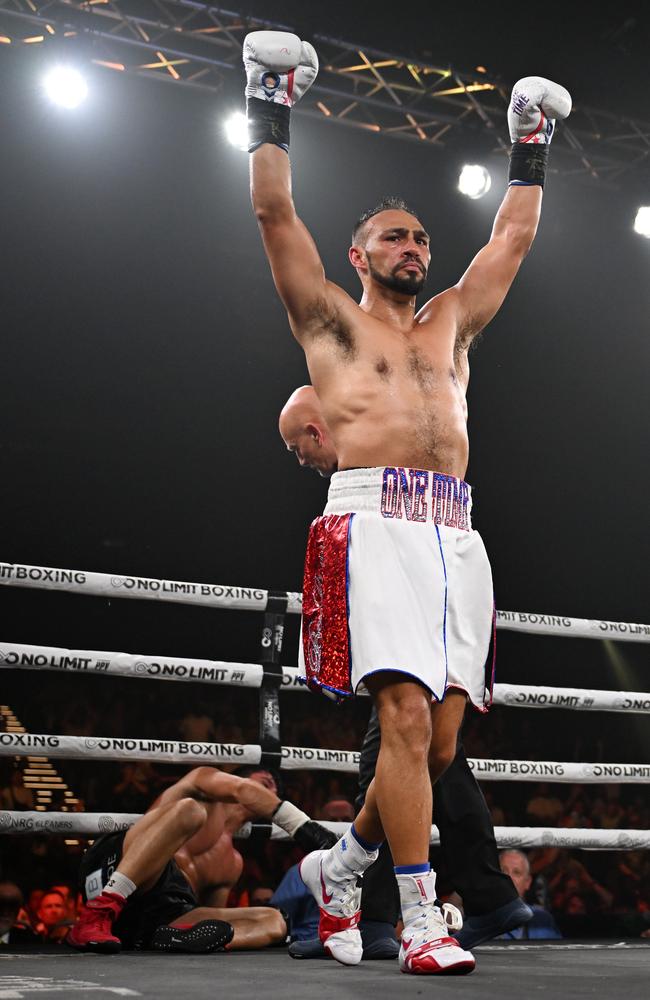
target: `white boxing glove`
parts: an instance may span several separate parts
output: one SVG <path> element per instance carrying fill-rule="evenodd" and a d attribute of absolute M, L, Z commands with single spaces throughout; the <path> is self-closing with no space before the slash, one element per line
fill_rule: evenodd
<path fill-rule="evenodd" d="M 517 143 L 550 144 L 554 130 L 556 119 L 565 119 L 570 113 L 572 105 L 571 96 L 565 88 L 545 78 L 532 76 L 518 80 L 513 88 L 508 113 L 508 122 L 511 141 Z"/>
<path fill-rule="evenodd" d="M 512 145 L 510 157 L 509 186 L 544 186 L 549 148 L 554 131 L 556 119 L 565 119 L 571 111 L 571 96 L 565 88 L 543 77 L 527 77 L 518 81 L 513 88 L 507 117 Z"/>
<path fill-rule="evenodd" d="M 315 80 L 318 70 L 318 57 L 312 45 L 299 39 L 297 35 L 285 32 L 263 30 L 249 33 L 244 40 L 243 59 L 247 77 L 246 97 L 291 107 L 303 96 Z"/>

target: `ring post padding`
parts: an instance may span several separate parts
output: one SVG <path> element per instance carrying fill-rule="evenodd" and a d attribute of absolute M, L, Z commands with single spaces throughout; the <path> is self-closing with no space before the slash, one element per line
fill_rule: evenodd
<path fill-rule="evenodd" d="M 270 592 L 264 617 L 261 641 L 261 649 L 262 681 L 259 692 L 259 740 L 262 752 L 260 763 L 262 767 L 279 770 L 281 763 L 282 745 L 281 741 L 279 692 L 282 685 L 283 671 L 281 660 L 287 604 L 287 593 Z"/>

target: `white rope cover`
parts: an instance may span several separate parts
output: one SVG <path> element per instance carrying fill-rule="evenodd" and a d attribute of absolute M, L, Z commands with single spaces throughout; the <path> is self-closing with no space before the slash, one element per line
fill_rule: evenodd
<path fill-rule="evenodd" d="M 27 756 L 39 753 L 53 758 L 103 760 L 144 760 L 157 763 L 209 764 L 258 764 L 261 759 L 261 746 L 250 745 L 172 741 L 132 738 L 82 737 L 0 732 L 0 756 Z M 565 783 L 609 783 L 642 784 L 650 781 L 650 764 L 592 763 L 487 759 L 468 758 L 469 765 L 479 780 L 542 781 Z M 280 767 L 287 770 L 330 770 L 357 774 L 359 766 L 359 753 L 355 751 L 299 747 L 282 747 Z"/>
<path fill-rule="evenodd" d="M 521 827 L 494 827 L 498 848 L 522 847 L 527 848 L 551 846 L 571 848 L 618 850 L 650 849 L 650 830 L 609 830 Z M 34 833 L 95 836 L 126 830 L 140 818 L 142 814 L 44 812 L 36 811 L 0 811 L 0 834 L 30 834 Z M 321 825 L 340 836 L 347 830 L 349 824 L 318 821 Z M 286 832 L 273 824 L 270 839 L 281 841 L 292 840 Z M 254 825 L 248 822 L 234 835 L 241 839 L 250 838 Z M 440 843 L 439 831 L 435 825 L 431 829 L 431 844 L 436 845 Z"/>
<path fill-rule="evenodd" d="M 19 564 L 0 563 L 0 585 L 62 591 L 96 596 L 154 600 L 234 610 L 266 610 L 270 591 L 256 588 L 246 588 L 204 583 L 185 582 Z M 593 638 L 613 638 L 624 641 L 650 642 L 650 625 L 593 620 L 535 613 L 498 611 L 497 616 L 497 628 L 540 634 Z M 300 613 L 302 609 L 302 595 L 297 592 L 282 592 L 279 596 L 286 597 L 288 613 Z"/>
<path fill-rule="evenodd" d="M 496 626 L 500 629 L 544 635 L 561 635 L 577 638 L 602 639 L 606 638 L 627 641 L 650 642 L 650 625 L 575 618 L 537 613 L 497 611 Z"/>
<path fill-rule="evenodd" d="M 194 605 L 233 610 L 265 611 L 270 591 L 259 588 L 248 588 L 205 583 L 186 582 L 29 565 L 0 563 L 0 585 L 34 588 L 112 598 L 143 599 Z M 301 593 L 283 592 L 288 600 L 287 611 L 300 614 L 302 607 Z"/>
<path fill-rule="evenodd" d="M 498 849 L 522 848 L 527 849 L 551 846 L 561 848 L 595 850 L 623 850 L 650 849 L 650 830 L 621 829 L 615 830 L 606 830 L 582 828 L 514 827 L 496 826 L 494 831 Z M 340 836 L 347 830 L 349 824 L 323 822 L 317 821 Z M 272 829 L 271 840 L 287 841 L 291 839 L 287 833 L 274 825 Z M 433 825 L 431 829 L 430 843 L 435 846 L 440 845 L 440 835 L 437 827 Z M 238 832 L 237 837 L 249 837 L 252 831 L 252 824 L 247 824 Z"/>
<path fill-rule="evenodd" d="M 145 679 L 202 682 L 219 685 L 260 688 L 264 671 L 261 664 L 242 663 L 115 652 L 82 650 L 4 642 L 0 642 L 0 668 L 34 670 L 46 670 L 78 674 L 99 674 L 103 676 L 121 676 Z M 634 714 L 650 714 L 650 692 L 629 692 L 522 685 L 496 684 L 494 688 L 494 704 L 515 707 L 558 708 L 578 710 L 627 712 Z M 284 666 L 281 690 L 294 690 L 307 693 L 309 689 L 301 682 L 298 667 Z"/>
<path fill-rule="evenodd" d="M 75 674 L 134 677 L 146 679 L 201 682 L 242 687 L 258 688 L 262 685 L 263 669 L 261 664 L 242 663 L 158 655 L 134 654 L 109 651 L 84 650 L 6 642 L 0 642 L 0 668 L 55 671 Z"/>

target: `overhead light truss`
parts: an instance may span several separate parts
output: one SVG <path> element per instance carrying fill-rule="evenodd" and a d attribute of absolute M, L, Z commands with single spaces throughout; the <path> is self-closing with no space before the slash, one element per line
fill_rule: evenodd
<path fill-rule="evenodd" d="M 243 38 L 248 31 L 261 29 L 292 30 L 292 26 L 266 21 L 191 0 L 0 0 L 0 45 L 61 46 L 109 70 L 141 75 L 215 91 L 243 80 L 241 53 Z M 409 58 L 315 33 L 310 39 L 319 53 L 320 71 L 315 84 L 296 108 L 296 112 L 395 138 L 444 147 L 452 146 L 462 136 L 482 135 L 484 150 L 509 149 L 504 121 L 511 83 L 490 76 L 482 65 L 471 71 Z M 560 128 L 554 141 L 553 170 L 612 182 L 629 171 L 647 171 L 650 164 L 650 123 L 584 106 L 578 100 L 569 121 Z"/>

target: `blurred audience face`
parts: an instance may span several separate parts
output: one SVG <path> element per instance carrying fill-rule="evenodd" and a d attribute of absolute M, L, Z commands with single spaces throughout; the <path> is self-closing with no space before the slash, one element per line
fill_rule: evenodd
<path fill-rule="evenodd" d="M 500 853 L 500 867 L 503 872 L 509 875 L 520 897 L 524 898 L 526 893 L 530 887 L 532 881 L 528 859 L 524 853 L 517 850 L 507 850 Z"/>
<path fill-rule="evenodd" d="M 11 882 L 0 882 L 0 936 L 6 934 L 16 921 L 18 914 L 23 902 L 22 892 L 16 884 Z"/>
<path fill-rule="evenodd" d="M 29 914 L 32 919 L 36 919 L 38 915 L 38 911 L 40 906 L 41 901 L 45 893 L 43 889 L 35 889 L 30 892 L 28 899 L 27 908 Z"/>
<path fill-rule="evenodd" d="M 48 930 L 58 923 L 66 918 L 65 902 L 59 891 L 45 893 L 40 903 L 38 914 L 40 920 Z"/>
<path fill-rule="evenodd" d="M 565 909 L 566 914 L 574 916 L 587 914 L 586 906 L 584 900 L 578 895 L 571 895 L 567 901 Z"/>
<path fill-rule="evenodd" d="M 344 799 L 333 799 L 324 804 L 321 811 L 320 819 L 330 822 L 353 822 L 355 814 L 353 804 Z"/>
<path fill-rule="evenodd" d="M 55 884 L 51 886 L 52 891 L 58 892 L 63 898 L 66 917 L 74 919 L 76 915 L 76 896 L 69 885 L 62 883 L 60 884 Z"/>
<path fill-rule="evenodd" d="M 273 895 L 273 889 L 266 886 L 258 886 L 250 893 L 250 906 L 266 906 L 270 905 L 270 902 Z"/>

